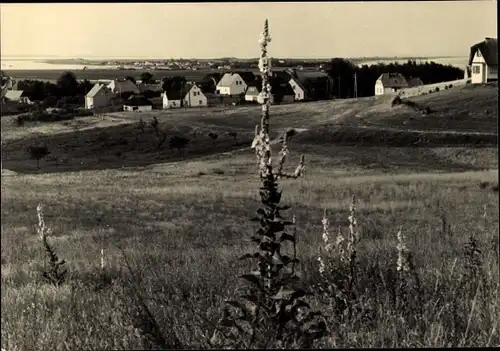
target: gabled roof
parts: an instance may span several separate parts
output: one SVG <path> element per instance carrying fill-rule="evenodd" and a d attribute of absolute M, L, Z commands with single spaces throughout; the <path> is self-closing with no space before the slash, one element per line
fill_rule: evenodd
<path fill-rule="evenodd" d="M 187 82 L 183 87 L 182 92 L 185 97 L 190 91 L 193 87 L 197 87 L 202 94 L 204 94 L 204 93 L 201 87 L 197 84 L 193 82 Z"/>
<path fill-rule="evenodd" d="M 256 77 L 254 73 L 249 71 L 248 72 L 244 71 L 242 72 L 232 72 L 224 74 L 224 75 L 217 84 L 217 87 L 227 87 L 231 86 L 232 83 L 235 75 L 239 75 L 246 84 L 248 85 L 256 81 Z"/>
<path fill-rule="evenodd" d="M 473 60 L 474 56 L 479 49 L 487 65 L 490 66 L 498 65 L 498 42 L 497 38 L 485 38 L 485 40 L 472 46 L 470 50 L 468 65 L 471 65 Z"/>
<path fill-rule="evenodd" d="M 252 83 L 256 82 L 259 76 L 250 71 L 236 71 L 235 73 L 240 75 L 240 77 L 244 80 L 247 85 L 251 85 Z"/>
<path fill-rule="evenodd" d="M 119 92 L 121 93 L 126 92 L 132 92 L 137 94 L 140 93 L 139 88 L 132 82 L 128 80 L 122 80 L 116 79 L 109 83 L 108 87 L 114 92 Z"/>
<path fill-rule="evenodd" d="M 418 77 L 412 77 L 407 80 L 408 82 L 408 86 L 410 87 L 414 87 L 424 85 L 423 81 Z"/>
<path fill-rule="evenodd" d="M 22 96 L 24 92 L 25 91 L 19 90 L 7 90 L 4 97 L 12 101 L 16 101 L 20 99 Z"/>
<path fill-rule="evenodd" d="M 302 90 L 303 90 L 305 93 L 306 89 L 301 80 L 296 77 L 291 77 L 289 83 L 290 86 L 292 86 L 292 80 L 295 86 L 296 85 Z M 292 89 L 293 91 L 293 88 Z"/>
<path fill-rule="evenodd" d="M 151 106 L 154 104 L 149 100 L 147 99 L 143 96 L 137 95 L 133 95 L 129 97 L 124 104 L 124 105 L 129 106 Z"/>
<path fill-rule="evenodd" d="M 92 88 L 87 94 L 86 97 L 88 97 L 92 98 L 96 96 L 105 86 L 99 83 L 96 83 Z"/>
<path fill-rule="evenodd" d="M 233 81 L 233 73 L 227 73 L 223 75 L 223 76 L 217 84 L 217 87 L 230 87 Z"/>
<path fill-rule="evenodd" d="M 406 79 L 402 74 L 398 73 L 383 73 L 377 80 L 377 81 L 381 81 L 384 87 L 387 88 L 404 88 L 408 87 L 408 83 Z"/>

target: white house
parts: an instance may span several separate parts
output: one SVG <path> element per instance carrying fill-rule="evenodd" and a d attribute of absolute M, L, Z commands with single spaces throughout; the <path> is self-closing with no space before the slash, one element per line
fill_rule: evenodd
<path fill-rule="evenodd" d="M 183 98 L 183 106 L 190 107 L 196 107 L 207 106 L 208 102 L 207 98 L 201 90 L 200 87 L 195 84 L 189 84 L 189 83 L 184 86 L 183 91 L 185 94 Z"/>
<path fill-rule="evenodd" d="M 142 96 L 130 96 L 125 102 L 123 108 L 124 111 L 145 112 L 147 112 L 152 111 L 153 103 L 144 97 Z"/>
<path fill-rule="evenodd" d="M 14 102 L 26 104 L 32 104 L 32 101 L 26 96 L 25 95 L 24 91 L 20 90 L 7 90 L 5 93 L 4 97 L 8 100 Z"/>
<path fill-rule="evenodd" d="M 162 94 L 163 105 L 163 109 L 179 108 L 182 107 L 181 101 L 183 100 L 181 96 L 181 92 L 179 91 L 171 90 L 173 91 L 164 91 Z"/>
<path fill-rule="evenodd" d="M 377 80 L 375 84 L 375 95 L 394 94 L 402 89 L 410 87 L 406 78 L 402 74 L 398 73 L 383 73 Z"/>
<path fill-rule="evenodd" d="M 140 92 L 139 88 L 132 82 L 130 80 L 122 79 L 115 79 L 109 83 L 107 87 L 114 93 L 120 95 L 123 93 L 129 92 L 135 94 L 139 94 Z"/>
<path fill-rule="evenodd" d="M 247 90 L 245 93 L 245 101 L 254 102 L 258 102 L 258 97 L 260 93 L 262 90 L 262 86 L 260 85 L 250 85 L 252 86 L 248 86 Z M 272 93 L 270 99 L 271 104 L 274 103 L 274 96 Z"/>
<path fill-rule="evenodd" d="M 111 104 L 111 101 L 115 96 L 110 89 L 106 86 L 97 82 L 90 91 L 86 94 L 85 99 L 85 108 L 88 109 L 100 108 L 108 106 Z"/>
<path fill-rule="evenodd" d="M 304 101 L 306 98 L 306 94 L 307 92 L 305 88 L 298 78 L 291 78 L 289 81 L 289 85 L 290 85 L 294 92 L 295 98 L 294 96 L 295 101 Z"/>
<path fill-rule="evenodd" d="M 240 74 L 236 73 L 226 73 L 216 85 L 216 90 L 218 94 L 223 95 L 237 95 L 245 93 L 247 88 L 247 84 Z"/>
<path fill-rule="evenodd" d="M 472 46 L 470 52 L 468 64 L 471 68 L 471 84 L 480 84 L 492 81 L 496 81 L 498 78 L 498 42 L 496 38 L 485 38 L 485 40 Z"/>

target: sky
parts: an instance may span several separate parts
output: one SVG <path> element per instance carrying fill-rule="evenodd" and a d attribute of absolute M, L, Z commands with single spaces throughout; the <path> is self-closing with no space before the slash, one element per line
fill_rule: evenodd
<path fill-rule="evenodd" d="M 260 52 L 258 41 L 264 21 L 268 17 L 272 41 L 269 46 L 269 55 L 274 57 L 309 58 L 396 56 L 468 56 L 470 46 L 489 37 L 497 37 L 496 0 L 464 1 L 365 2 L 215 3 L 58 3 L 0 4 L 1 56 L 53 56 L 90 58 L 94 57 L 165 58 L 207 58 L 230 57 L 249 58 L 258 57 Z"/>

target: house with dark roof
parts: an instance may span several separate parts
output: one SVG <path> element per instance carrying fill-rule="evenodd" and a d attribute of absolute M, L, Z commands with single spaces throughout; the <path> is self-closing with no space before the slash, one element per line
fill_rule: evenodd
<path fill-rule="evenodd" d="M 375 95 L 394 94 L 402 89 L 410 87 L 407 80 L 403 75 L 399 73 L 384 73 L 376 80 L 375 87 Z"/>
<path fill-rule="evenodd" d="M 153 107 L 153 103 L 151 101 L 140 95 L 132 95 L 124 102 L 123 109 L 124 111 L 145 112 L 152 111 Z"/>
<path fill-rule="evenodd" d="M 468 66 L 471 67 L 471 84 L 480 84 L 492 81 L 496 81 L 498 78 L 498 42 L 497 38 L 485 38 L 485 40 L 472 46 L 470 49 L 470 53 L 468 62 Z"/>
<path fill-rule="evenodd" d="M 105 84 L 96 83 L 89 92 L 85 95 L 85 108 L 88 109 L 101 108 L 106 107 L 111 105 L 111 101 L 115 96 L 109 88 Z"/>

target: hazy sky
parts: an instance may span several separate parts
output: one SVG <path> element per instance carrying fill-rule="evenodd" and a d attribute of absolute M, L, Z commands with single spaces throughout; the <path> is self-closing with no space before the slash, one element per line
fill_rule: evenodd
<path fill-rule="evenodd" d="M 470 46 L 488 37 L 497 37 L 496 0 L 480 1 L 391 2 L 285 3 L 156 3 L 28 4 L 1 4 L 1 55 L 15 56 L 20 55 L 78 57 L 148 57 L 171 58 L 257 57 L 259 53 L 258 38 L 267 16 L 273 41 L 270 45 L 270 56 L 279 57 L 329 58 L 334 57 L 387 56 L 467 56 Z"/>

